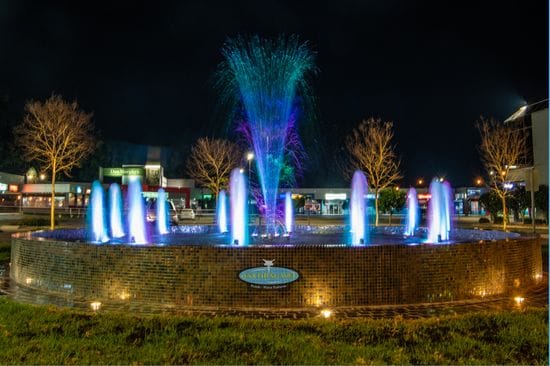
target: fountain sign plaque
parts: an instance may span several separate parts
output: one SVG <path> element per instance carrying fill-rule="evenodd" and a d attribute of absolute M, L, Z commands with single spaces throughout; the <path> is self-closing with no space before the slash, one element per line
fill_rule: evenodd
<path fill-rule="evenodd" d="M 252 288 L 269 289 L 274 289 L 285 288 L 289 284 L 299 279 L 299 273 L 291 269 L 283 267 L 274 267 L 274 260 L 267 260 L 263 259 L 264 263 L 264 267 L 256 267 L 245 269 L 239 273 L 239 279 L 244 282 L 250 284 Z"/>

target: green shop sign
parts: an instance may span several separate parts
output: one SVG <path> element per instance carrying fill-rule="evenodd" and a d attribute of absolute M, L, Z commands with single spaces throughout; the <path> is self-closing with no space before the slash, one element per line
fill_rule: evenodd
<path fill-rule="evenodd" d="M 103 176 L 106 177 L 112 177 L 133 176 L 138 176 L 142 177 L 145 176 L 145 172 L 144 168 L 138 167 L 110 167 L 106 168 L 103 168 Z"/>

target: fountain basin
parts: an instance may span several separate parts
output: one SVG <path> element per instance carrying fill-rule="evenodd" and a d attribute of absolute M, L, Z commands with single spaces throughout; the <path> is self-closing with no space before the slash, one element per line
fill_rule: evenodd
<path fill-rule="evenodd" d="M 504 233 L 462 229 L 457 235 L 462 239 L 456 242 L 442 244 L 400 243 L 359 246 L 349 246 L 337 244 L 299 244 L 299 235 L 292 244 L 282 245 L 263 244 L 245 247 L 222 245 L 177 244 L 163 245 L 94 244 L 42 237 L 29 233 L 13 235 L 10 276 L 17 285 L 64 297 L 94 301 L 130 301 L 171 306 L 268 307 L 351 306 L 437 302 L 471 299 L 494 295 L 516 294 L 542 280 L 542 263 L 540 243 L 537 237 L 514 235 L 510 237 Z M 259 273 L 255 279 L 246 278 L 251 273 Z M 274 283 L 268 279 L 275 276 Z"/>

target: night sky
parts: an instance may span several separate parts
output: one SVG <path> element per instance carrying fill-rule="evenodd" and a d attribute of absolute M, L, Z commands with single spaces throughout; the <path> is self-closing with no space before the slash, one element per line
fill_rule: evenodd
<path fill-rule="evenodd" d="M 504 119 L 525 102 L 531 103 L 548 98 L 548 5 L 547 1 L 345 1 L 324 2 L 316 1 L 151 1 L 146 3 L 114 1 L 5 1 L 0 2 L 0 91 L 22 112 L 26 99 L 45 99 L 53 92 L 78 101 L 84 110 L 94 112 L 94 121 L 103 138 L 152 145 L 190 147 L 199 136 L 223 137 L 228 128 L 214 112 L 220 97 L 212 86 L 213 75 L 222 58 L 220 48 L 229 36 L 257 34 L 264 37 L 296 34 L 315 51 L 319 71 L 311 83 L 317 100 L 318 118 L 314 126 L 317 138 L 303 138 L 312 159 L 301 186 L 347 186 L 334 163 L 343 156 L 344 138 L 362 119 L 372 116 L 394 121 L 397 151 L 402 158 L 405 186 L 421 176 L 425 178 L 443 174 L 456 186 L 472 184 L 473 178 L 481 172 L 477 149 L 478 133 L 474 126 L 480 115 Z"/>

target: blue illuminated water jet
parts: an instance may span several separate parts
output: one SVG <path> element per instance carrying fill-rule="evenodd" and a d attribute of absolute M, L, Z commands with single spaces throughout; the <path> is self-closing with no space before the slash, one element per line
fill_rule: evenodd
<path fill-rule="evenodd" d="M 405 231 L 405 235 L 410 236 L 415 236 L 415 231 L 418 225 L 419 219 L 419 211 L 417 194 L 416 189 L 411 187 L 408 191 L 407 196 L 407 221 Z"/>
<path fill-rule="evenodd" d="M 140 244 L 147 244 L 145 225 L 145 217 L 144 202 L 142 196 L 141 180 L 136 177 L 131 177 L 129 182 L 127 200 L 128 198 L 128 230 L 131 243 Z"/>
<path fill-rule="evenodd" d="M 308 89 L 304 77 L 307 72 L 313 69 L 313 55 L 305 44 L 299 43 L 296 38 L 281 38 L 277 41 L 265 40 L 255 37 L 247 41 L 240 38 L 236 40 L 229 40 L 225 45 L 222 52 L 226 59 L 224 74 L 226 86 L 230 93 L 237 94 L 245 111 L 245 117 L 250 125 L 257 170 L 264 200 L 267 232 L 275 234 L 277 225 L 276 202 L 281 168 L 283 164 L 283 151 L 289 123 L 298 89 Z"/>
<path fill-rule="evenodd" d="M 290 192 L 286 192 L 285 197 L 285 228 L 287 233 L 289 233 L 293 232 L 294 213 L 292 201 L 292 197 Z"/>
<path fill-rule="evenodd" d="M 110 224 L 111 236 L 114 238 L 119 238 L 125 235 L 123 227 L 122 216 L 122 198 L 120 188 L 117 183 L 112 183 L 109 188 L 109 200 Z"/>
<path fill-rule="evenodd" d="M 230 178 L 230 194 L 231 226 L 231 236 L 232 244 L 239 245 L 248 245 L 248 226 L 247 203 L 247 183 L 245 174 L 243 174 L 241 170 L 237 168 L 232 171 Z"/>
<path fill-rule="evenodd" d="M 90 241 L 97 243 L 108 242 L 109 238 L 107 234 L 107 230 L 104 209 L 104 192 L 100 182 L 96 180 L 92 184 L 88 216 L 90 230 L 89 235 L 91 236 Z"/>
<path fill-rule="evenodd" d="M 368 216 L 367 211 L 366 198 L 368 191 L 368 187 L 366 177 L 362 171 L 357 170 L 354 174 L 352 180 L 350 203 L 350 222 L 351 244 L 355 245 L 368 243 L 368 235 L 367 230 Z"/>
<path fill-rule="evenodd" d="M 225 190 L 221 190 L 218 195 L 217 201 L 218 200 L 216 208 L 217 212 L 217 220 L 218 228 L 220 233 L 225 233 L 228 231 L 227 218 L 227 199 Z"/>
<path fill-rule="evenodd" d="M 160 188 L 157 193 L 156 212 L 157 222 L 156 220 L 157 232 L 162 235 L 169 233 L 169 216 L 167 213 L 167 208 L 168 204 L 166 198 L 166 194 L 164 189 Z"/>
<path fill-rule="evenodd" d="M 452 196 L 450 184 L 446 181 L 443 182 L 436 178 L 430 184 L 429 190 L 431 197 L 428 206 L 428 236 L 427 241 L 433 243 L 449 240 L 449 233 L 451 229 L 451 218 Z"/>

